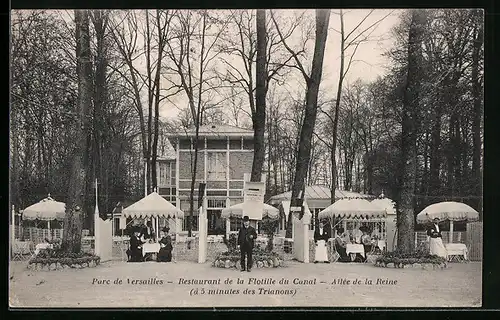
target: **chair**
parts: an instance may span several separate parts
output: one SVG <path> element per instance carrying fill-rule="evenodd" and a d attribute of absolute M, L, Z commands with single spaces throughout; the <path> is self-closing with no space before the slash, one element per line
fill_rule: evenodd
<path fill-rule="evenodd" d="M 32 247 L 30 242 L 24 241 L 15 241 L 13 244 L 12 250 L 13 254 L 12 259 L 14 261 L 23 261 L 28 260 L 31 258 L 32 254 Z"/>
<path fill-rule="evenodd" d="M 335 238 L 332 242 L 333 246 L 331 247 L 333 247 L 332 254 L 332 262 L 334 262 L 334 263 L 338 261 L 340 257 L 340 255 L 337 250 L 336 245 L 336 243 Z"/>

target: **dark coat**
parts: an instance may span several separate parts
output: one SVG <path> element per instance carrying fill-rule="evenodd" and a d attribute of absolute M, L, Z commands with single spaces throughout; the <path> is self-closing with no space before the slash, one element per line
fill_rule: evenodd
<path fill-rule="evenodd" d="M 322 233 L 320 233 L 319 227 L 317 228 L 316 229 L 314 233 L 314 241 L 325 240 L 323 241 L 328 242 L 328 240 L 330 237 L 330 229 L 328 226 L 324 226 L 322 231 L 324 232 Z"/>
<path fill-rule="evenodd" d="M 243 226 L 242 226 L 239 231 L 238 236 L 238 244 L 242 247 L 248 247 L 253 248 L 255 243 L 255 239 L 257 238 L 257 234 L 255 228 L 251 227 L 253 226 L 248 226 L 248 229 Z M 250 235 L 253 235 L 252 239 L 250 239 Z"/>
<path fill-rule="evenodd" d="M 440 238 L 442 237 L 441 233 L 441 229 L 440 227 L 438 232 L 434 224 L 432 224 L 432 225 L 427 231 L 427 235 L 431 237 L 432 238 Z"/>
<path fill-rule="evenodd" d="M 130 262 L 134 262 L 143 261 L 142 250 L 142 246 L 143 242 L 138 238 L 134 235 L 133 234 L 130 238 L 130 248 L 128 252 Z"/>

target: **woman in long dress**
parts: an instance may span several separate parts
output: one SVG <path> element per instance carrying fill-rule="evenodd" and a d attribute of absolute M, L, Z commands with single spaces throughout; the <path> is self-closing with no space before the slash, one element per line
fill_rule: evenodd
<path fill-rule="evenodd" d="M 168 235 L 169 229 L 170 228 L 166 227 L 162 229 L 162 236 L 160 242 L 159 240 L 160 245 L 160 249 L 158 254 L 157 257 L 157 262 L 171 262 L 172 258 L 172 251 L 173 249 L 172 240 L 169 234 Z"/>
<path fill-rule="evenodd" d="M 314 239 L 316 244 L 315 253 L 315 259 L 314 263 L 322 262 L 325 263 L 329 263 L 328 255 L 327 250 L 326 244 L 328 240 L 330 237 L 328 230 L 328 228 L 325 228 L 325 224 L 323 221 L 319 221 L 318 227 L 315 231 L 314 235 Z"/>
<path fill-rule="evenodd" d="M 436 255 L 444 258 L 447 259 L 448 257 L 447 251 L 443 243 L 442 238 L 441 231 L 439 227 L 439 222 L 440 222 L 439 218 L 435 218 L 431 227 L 428 229 L 427 234 L 430 238 L 429 242 L 430 248 L 430 254 L 432 255 Z"/>
<path fill-rule="evenodd" d="M 141 232 L 139 228 L 135 227 L 132 231 L 133 233 L 130 237 L 130 248 L 128 252 L 127 251 L 129 258 L 128 262 L 140 262 L 144 261 L 144 258 L 142 252 L 142 246 L 144 242 L 140 237 Z"/>

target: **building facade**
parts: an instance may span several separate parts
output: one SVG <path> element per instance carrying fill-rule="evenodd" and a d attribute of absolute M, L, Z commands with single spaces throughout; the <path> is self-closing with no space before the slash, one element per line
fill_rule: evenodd
<path fill-rule="evenodd" d="M 251 172 L 254 146 L 253 137 L 253 131 L 228 125 L 208 125 L 199 127 L 198 152 L 194 193 L 194 205 L 193 216 L 198 216 L 199 183 L 206 183 L 205 195 L 208 201 L 208 234 L 221 234 L 225 232 L 226 225 L 221 217 L 221 212 L 223 208 L 243 202 L 244 175 Z M 189 196 L 190 198 L 195 150 L 194 142 L 196 131 L 194 129 L 170 134 L 168 138 L 173 148 L 167 155 L 158 160 L 158 191 L 163 197 L 183 211 L 186 215 L 180 226 L 176 226 L 178 230 L 187 231 L 187 218 L 190 211 Z M 231 221 L 231 230 L 236 230 L 239 221 Z M 195 217 L 192 230 L 198 230 L 197 221 Z"/>

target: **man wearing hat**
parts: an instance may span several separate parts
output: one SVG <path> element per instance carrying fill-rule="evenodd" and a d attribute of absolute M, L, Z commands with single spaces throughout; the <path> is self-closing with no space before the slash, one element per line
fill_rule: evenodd
<path fill-rule="evenodd" d="M 252 258 L 252 252 L 257 234 L 255 228 L 249 225 L 249 217 L 244 215 L 243 220 L 243 225 L 240 229 L 238 235 L 238 245 L 240 246 L 241 258 L 240 262 L 241 264 L 241 271 L 245 271 L 250 272 L 253 263 Z M 244 263 L 246 258 L 246 264 Z"/>

